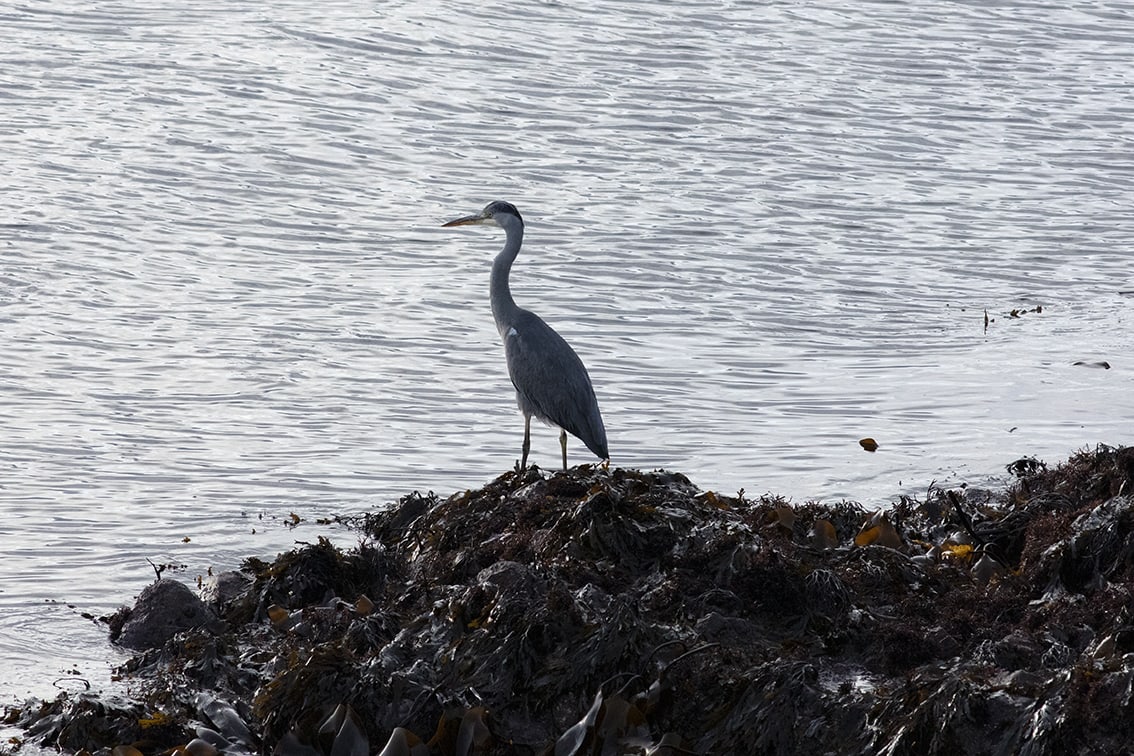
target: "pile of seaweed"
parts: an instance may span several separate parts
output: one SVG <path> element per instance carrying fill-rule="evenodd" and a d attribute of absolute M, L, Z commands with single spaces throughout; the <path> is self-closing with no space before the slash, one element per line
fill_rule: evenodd
<path fill-rule="evenodd" d="M 853 503 L 797 505 L 772 497 L 753 499 L 699 490 L 680 474 L 582 466 L 565 473 L 510 471 L 483 488 L 448 497 L 410 494 L 388 510 L 351 520 L 360 542 L 346 551 L 323 539 L 268 562 L 248 560 L 240 580 L 227 576 L 208 595 L 209 616 L 135 657 L 121 672 L 131 691 L 124 697 L 70 694 L 6 713 L 37 742 L 76 753 L 272 753 L 284 756 L 353 756 L 409 754 L 779 754 L 1126 753 L 1134 739 L 1134 448 L 1098 447 L 1052 469 L 1030 458 L 1009 466 L 1019 479 L 1004 492 L 931 488 L 922 500 L 907 497 L 886 511 L 870 512 Z M 121 639 L 147 610 L 139 605 L 110 620 Z"/>

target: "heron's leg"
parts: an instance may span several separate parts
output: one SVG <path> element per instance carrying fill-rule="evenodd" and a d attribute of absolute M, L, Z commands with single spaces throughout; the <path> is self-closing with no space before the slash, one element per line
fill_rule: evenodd
<path fill-rule="evenodd" d="M 562 451 L 563 469 L 565 472 L 567 469 L 567 435 L 566 431 L 561 429 L 560 438 L 561 447 Z"/>
<path fill-rule="evenodd" d="M 522 453 L 521 470 L 526 470 L 526 463 L 530 449 L 530 415 L 525 415 L 525 430 L 522 448 Z"/>

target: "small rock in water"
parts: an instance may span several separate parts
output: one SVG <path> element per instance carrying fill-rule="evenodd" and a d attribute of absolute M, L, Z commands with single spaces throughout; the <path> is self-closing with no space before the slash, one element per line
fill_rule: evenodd
<path fill-rule="evenodd" d="M 112 631 L 112 640 L 125 647 L 140 650 L 159 647 L 179 632 L 209 624 L 214 619 L 203 602 L 183 583 L 169 579 L 161 579 L 147 586 L 140 594 L 135 605 L 116 635 Z"/>

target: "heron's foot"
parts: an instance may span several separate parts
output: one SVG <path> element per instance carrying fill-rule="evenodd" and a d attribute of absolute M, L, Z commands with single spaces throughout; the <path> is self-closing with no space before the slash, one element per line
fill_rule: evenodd
<path fill-rule="evenodd" d="M 605 471 L 609 471 L 610 467 L 610 458 L 607 458 L 601 461 L 601 468 Z"/>

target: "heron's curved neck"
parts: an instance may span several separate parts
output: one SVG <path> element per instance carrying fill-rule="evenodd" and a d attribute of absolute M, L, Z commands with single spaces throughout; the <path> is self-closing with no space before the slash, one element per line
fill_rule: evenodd
<path fill-rule="evenodd" d="M 493 315 L 499 332 L 503 336 L 511 325 L 518 310 L 510 291 L 509 282 L 510 269 L 520 250 L 524 231 L 522 222 L 517 219 L 509 219 L 502 225 L 506 233 L 506 240 L 503 249 L 495 258 L 492 269 L 490 285 L 490 296 Z"/>

